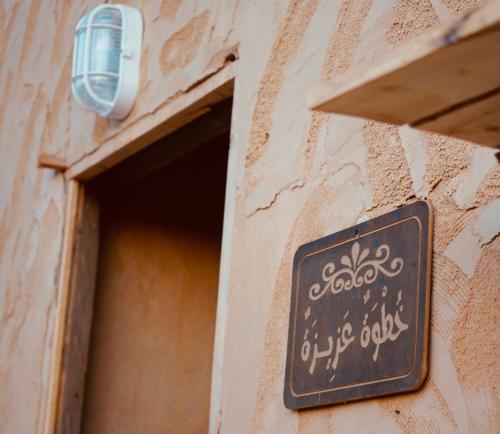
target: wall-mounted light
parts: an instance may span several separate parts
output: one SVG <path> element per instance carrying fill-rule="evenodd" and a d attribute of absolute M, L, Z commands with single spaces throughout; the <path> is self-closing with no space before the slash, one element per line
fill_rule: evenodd
<path fill-rule="evenodd" d="M 138 88 L 143 27 L 142 16 L 138 9 L 124 5 L 114 4 L 104 4 L 97 7 L 81 18 L 75 32 L 73 60 L 72 85 L 73 95 L 80 104 L 104 117 L 110 117 L 116 119 L 122 119 L 128 114 L 134 102 Z"/>

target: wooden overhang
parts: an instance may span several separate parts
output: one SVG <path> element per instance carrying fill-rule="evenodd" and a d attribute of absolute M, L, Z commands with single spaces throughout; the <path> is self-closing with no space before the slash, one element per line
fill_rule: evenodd
<path fill-rule="evenodd" d="M 399 125 L 408 124 L 412 127 L 474 142 L 483 145 L 495 147 L 500 146 L 500 0 L 494 0 L 450 22 L 441 25 L 380 58 L 357 66 L 330 82 L 318 85 L 311 90 L 307 103 L 312 110 L 356 116 Z"/>

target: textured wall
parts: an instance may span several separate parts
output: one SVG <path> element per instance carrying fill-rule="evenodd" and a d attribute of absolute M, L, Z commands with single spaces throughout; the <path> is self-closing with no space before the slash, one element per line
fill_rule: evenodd
<path fill-rule="evenodd" d="M 125 2 L 141 7 L 145 22 L 145 41 L 141 69 L 142 80 L 139 97 L 131 115 L 122 124 L 104 121 L 80 108 L 72 99 L 70 88 L 73 32 L 80 15 L 100 2 L 63 0 L 1 0 L 0 5 L 0 174 L 0 434 L 41 433 L 43 428 L 51 353 L 66 199 L 65 177 L 51 170 L 40 170 L 35 167 L 39 153 L 55 154 L 70 163 L 90 154 L 118 133 L 126 141 L 130 126 L 167 104 L 224 65 L 227 52 L 233 49 L 232 31 L 236 17 L 236 3 L 220 1 L 181 1 L 169 0 Z"/>
<path fill-rule="evenodd" d="M 146 24 L 141 90 L 132 114 L 122 123 L 103 121 L 78 107 L 70 97 L 71 48 L 73 28 L 83 12 L 96 3 L 47 0 L 5 1 L 0 2 L 0 307 L 0 433 L 41 433 L 45 408 L 53 322 L 66 199 L 64 177 L 50 170 L 36 170 L 36 158 L 41 151 L 56 154 L 74 164 L 117 136 L 125 143 L 131 128 L 225 65 L 227 53 L 239 44 L 239 68 L 236 85 L 227 209 L 234 210 L 234 224 L 227 235 L 232 252 L 227 269 L 230 287 L 221 403 L 217 424 L 223 433 L 410 432 L 495 433 L 500 425 L 500 340 L 498 328 L 500 305 L 497 267 L 500 259 L 500 171 L 489 149 L 433 135 L 347 117 L 313 114 L 304 107 L 305 90 L 414 37 L 436 23 L 475 6 L 475 0 L 351 0 L 201 1 L 159 0 L 128 2 L 142 7 Z M 435 230 L 429 381 L 417 393 L 298 413 L 284 409 L 282 398 L 292 255 L 299 244 L 354 224 L 361 215 L 375 216 L 417 197 L 430 199 L 435 212 Z"/>
<path fill-rule="evenodd" d="M 229 300 L 223 402 L 220 418 L 221 432 L 316 433 L 417 433 L 457 432 L 464 433 L 494 433 L 500 428 L 500 368 L 498 360 L 500 340 L 498 325 L 500 306 L 497 266 L 500 256 L 500 171 L 492 150 L 412 130 L 347 117 L 312 114 L 304 108 L 304 92 L 313 84 L 340 74 L 361 61 L 371 59 L 417 35 L 438 22 L 474 5 L 463 2 L 347 0 L 338 2 L 309 0 L 284 2 L 261 2 L 248 8 L 247 20 L 260 15 L 259 38 L 241 39 L 239 81 L 236 110 L 234 176 L 238 177 Z M 435 228 L 431 331 L 430 368 L 428 380 L 420 392 L 303 412 L 292 412 L 283 407 L 282 398 L 293 253 L 300 244 L 352 225 L 363 215 L 375 216 L 417 198 L 427 198 L 435 210 Z M 261 63 L 248 53 L 261 53 Z"/>

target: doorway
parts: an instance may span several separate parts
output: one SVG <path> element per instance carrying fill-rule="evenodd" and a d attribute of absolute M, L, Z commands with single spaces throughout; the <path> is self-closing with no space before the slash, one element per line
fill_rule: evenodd
<path fill-rule="evenodd" d="M 230 112 L 231 102 L 227 101 L 222 106 L 155 144 L 94 180 L 88 187 L 99 204 L 100 220 L 99 250 L 92 322 L 84 389 L 81 432 L 106 434 L 123 433 L 199 433 L 208 431 L 213 347 L 229 141 Z"/>

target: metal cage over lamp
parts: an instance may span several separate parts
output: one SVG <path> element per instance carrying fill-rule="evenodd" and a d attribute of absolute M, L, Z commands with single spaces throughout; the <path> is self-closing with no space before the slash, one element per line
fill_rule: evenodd
<path fill-rule="evenodd" d="M 139 84 L 140 64 L 143 24 L 141 12 L 137 8 L 116 4 L 104 4 L 97 7 L 81 18 L 75 32 L 72 80 L 72 89 L 75 99 L 84 107 L 97 113 L 101 116 L 117 119 L 122 119 L 130 112 L 136 96 Z"/>

